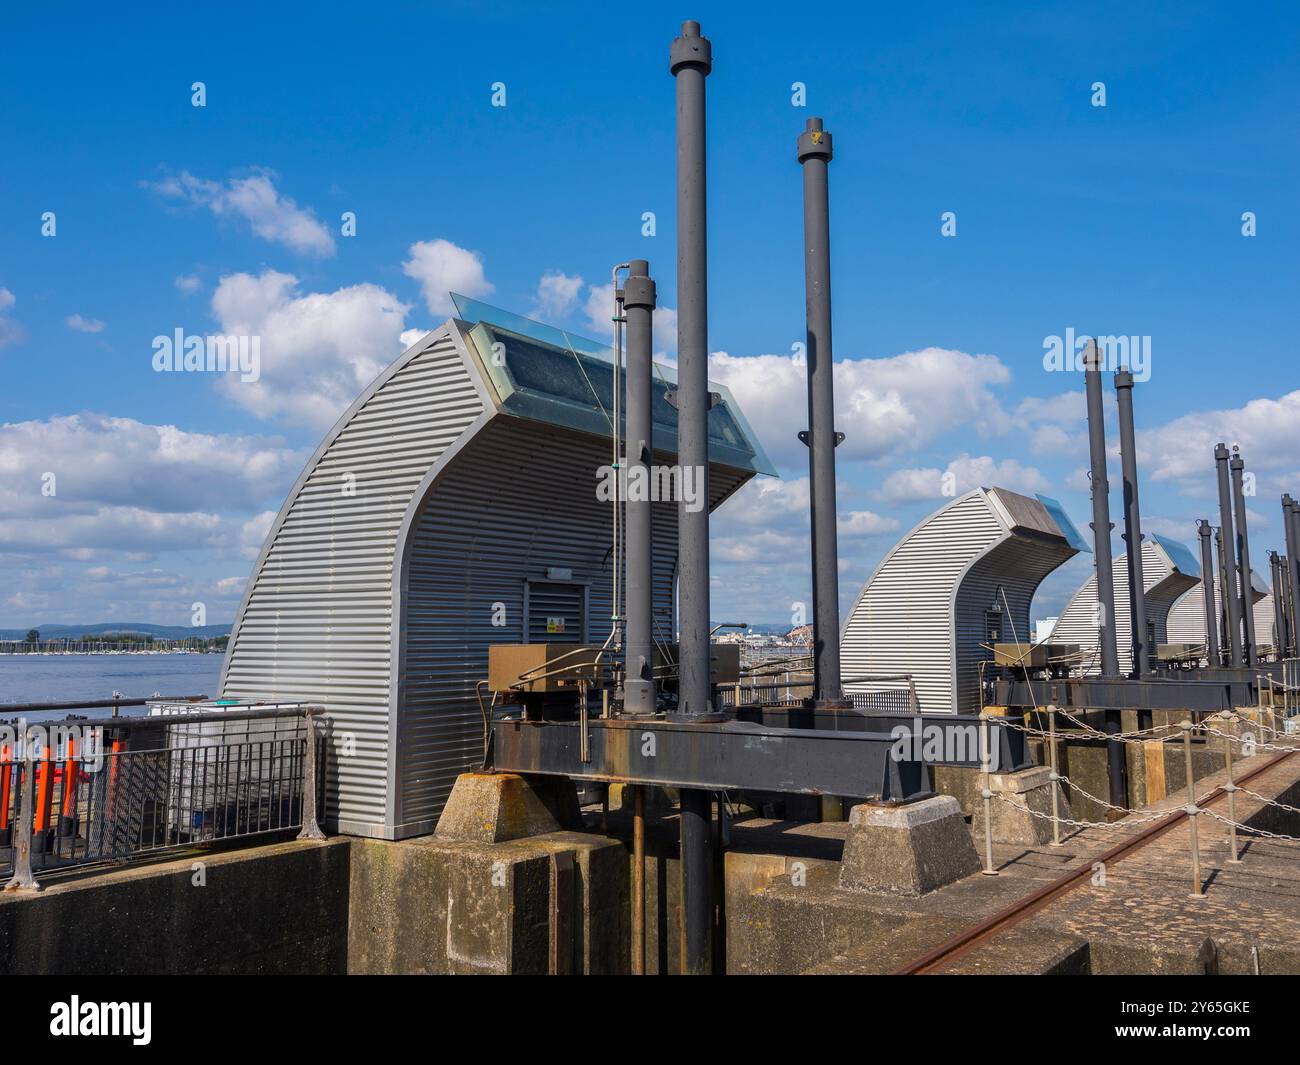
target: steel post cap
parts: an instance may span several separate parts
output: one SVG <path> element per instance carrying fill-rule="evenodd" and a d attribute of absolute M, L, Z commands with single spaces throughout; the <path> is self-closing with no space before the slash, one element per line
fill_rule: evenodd
<path fill-rule="evenodd" d="M 647 276 L 639 276 L 634 274 L 626 278 L 623 286 L 624 298 L 624 304 L 625 308 L 641 307 L 653 309 L 656 307 L 656 286 L 653 280 Z"/>
<path fill-rule="evenodd" d="M 712 65 L 710 40 L 702 36 L 699 23 L 694 21 L 683 22 L 681 35 L 674 39 L 670 47 L 670 71 L 674 76 L 683 68 L 698 68 L 706 75 L 710 74 Z"/>
<path fill-rule="evenodd" d="M 829 162 L 833 155 L 831 134 L 824 130 L 822 118 L 809 118 L 804 132 L 800 134 L 797 140 L 797 158 L 801 164 L 810 158 L 821 158 Z"/>

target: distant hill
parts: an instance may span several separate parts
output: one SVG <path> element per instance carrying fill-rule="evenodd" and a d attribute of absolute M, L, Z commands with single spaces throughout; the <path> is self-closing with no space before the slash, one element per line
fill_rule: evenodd
<path fill-rule="evenodd" d="M 22 640 L 31 627 L 38 629 L 43 640 L 52 638 L 102 635 L 110 633 L 123 633 L 149 635 L 160 638 L 181 639 L 188 637 L 215 637 L 230 634 L 231 624 L 221 624 L 201 626 L 168 626 L 128 622 L 114 622 L 79 625 L 52 624 L 13 629 L 0 629 L 0 640 Z"/>

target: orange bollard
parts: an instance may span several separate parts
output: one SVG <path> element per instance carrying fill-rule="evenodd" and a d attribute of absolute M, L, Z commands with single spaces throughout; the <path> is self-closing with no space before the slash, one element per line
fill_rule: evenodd
<path fill-rule="evenodd" d="M 75 835 L 76 825 L 76 804 L 78 789 L 78 769 L 76 759 L 76 741 L 70 737 L 67 740 L 66 756 L 62 774 L 63 785 L 61 811 L 58 823 L 58 836 L 63 837 Z"/>
<path fill-rule="evenodd" d="M 0 846 L 10 846 L 12 841 L 12 832 L 10 814 L 10 808 L 12 793 L 12 779 L 13 771 L 12 756 L 9 745 L 0 745 Z"/>
<path fill-rule="evenodd" d="M 44 853 L 47 849 L 47 831 L 52 795 L 53 772 L 52 755 L 47 743 L 43 757 L 36 771 L 36 798 L 33 822 L 32 849 L 33 853 Z"/>

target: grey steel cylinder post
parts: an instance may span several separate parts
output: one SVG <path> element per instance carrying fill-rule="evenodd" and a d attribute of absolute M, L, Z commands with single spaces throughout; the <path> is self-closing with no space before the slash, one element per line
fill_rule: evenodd
<path fill-rule="evenodd" d="M 1125 531 L 1132 639 L 1132 677 L 1137 678 L 1154 670 L 1153 657 L 1148 630 L 1145 596 L 1143 556 L 1132 395 L 1134 377 L 1126 368 L 1116 372 L 1114 378 L 1118 407 L 1123 486 Z"/>
<path fill-rule="evenodd" d="M 653 591 L 652 504 L 648 490 L 650 469 L 653 463 L 652 394 L 652 320 L 657 291 L 646 260 L 631 260 L 624 286 L 624 308 L 627 321 L 625 391 L 625 465 L 628 489 L 624 494 L 626 555 L 625 565 L 626 599 L 626 635 L 624 697 L 624 713 L 633 716 L 650 716 L 656 712 L 655 682 L 653 676 Z M 646 491 L 636 491 L 639 484 Z"/>
<path fill-rule="evenodd" d="M 1218 668 L 1221 664 L 1218 636 L 1218 617 L 1214 587 L 1214 557 L 1212 541 L 1212 527 L 1208 520 L 1198 519 L 1197 525 L 1200 548 L 1204 608 L 1207 636 L 1207 661 L 1210 668 Z"/>
<path fill-rule="evenodd" d="M 1096 340 L 1090 340 L 1084 357 L 1091 472 L 1091 484 L 1097 593 L 1100 613 L 1098 634 L 1102 677 L 1117 678 L 1119 673 L 1115 617 L 1113 568 L 1101 375 L 1101 352 Z M 1122 742 L 1111 740 L 1107 744 L 1109 791 L 1110 802 L 1117 807 L 1127 807 L 1125 755 Z M 1105 714 L 1105 730 L 1111 734 L 1121 731 L 1120 712 L 1107 710 Z"/>
<path fill-rule="evenodd" d="M 1282 559 L 1276 551 L 1271 551 L 1269 555 L 1270 581 L 1273 591 L 1274 619 L 1274 636 L 1272 641 L 1274 652 L 1274 660 L 1280 660 L 1284 655 L 1288 640 L 1286 617 L 1286 587 L 1284 580 Z"/>
<path fill-rule="evenodd" d="M 835 454 L 838 439 L 834 424 L 833 361 L 829 238 L 828 165 L 833 156 L 831 134 L 824 130 L 822 118 L 809 118 L 797 142 L 797 157 L 803 172 L 804 237 L 807 335 L 806 350 L 809 430 L 803 436 L 809 451 L 814 647 L 814 702 L 843 703 L 839 646 L 840 635 Z"/>
<path fill-rule="evenodd" d="M 1243 657 L 1246 666 L 1252 668 L 1257 664 L 1256 638 L 1253 605 L 1251 599 L 1253 586 L 1250 562 L 1248 528 L 1243 483 L 1244 462 L 1235 447 L 1229 464 L 1230 468 L 1236 527 L 1236 547 L 1243 625 Z"/>
<path fill-rule="evenodd" d="M 1114 586 L 1104 421 L 1100 368 L 1101 354 L 1096 341 L 1090 340 L 1084 358 L 1091 473 L 1091 486 L 1097 598 L 1100 610 L 1099 627 L 1099 641 L 1102 676 L 1117 677 L 1119 673 L 1115 627 Z"/>
<path fill-rule="evenodd" d="M 1229 644 L 1229 621 L 1225 589 L 1228 587 L 1228 568 L 1229 564 L 1224 551 L 1224 537 L 1222 528 L 1215 528 L 1214 537 L 1218 560 L 1218 570 L 1220 594 L 1218 606 L 1218 616 L 1220 628 L 1221 642 L 1226 658 Z M 1230 659 L 1227 664 L 1231 664 Z"/>
<path fill-rule="evenodd" d="M 678 451 L 683 477 L 691 476 L 704 504 L 693 510 L 688 500 L 679 501 L 679 714 L 696 717 L 711 714 L 708 469 L 708 417 L 711 400 L 708 384 L 707 260 L 706 218 L 705 81 L 711 69 L 711 45 L 701 34 L 698 22 L 687 21 L 670 48 L 670 69 L 676 80 L 677 130 L 677 211 Z"/>
<path fill-rule="evenodd" d="M 676 80 L 677 176 L 678 452 L 683 477 L 694 476 L 702 505 L 694 512 L 686 500 L 679 501 L 679 697 L 677 713 L 685 717 L 704 718 L 711 716 L 708 469 L 708 415 L 712 400 L 708 385 L 705 81 L 711 69 L 711 47 L 696 21 L 686 21 L 670 49 L 670 69 Z M 682 909 L 680 967 L 683 974 L 706 975 L 712 970 L 713 908 L 710 797 L 704 790 L 680 790 L 680 853 Z"/>
<path fill-rule="evenodd" d="M 1300 532 L 1297 528 L 1296 503 L 1290 495 L 1283 495 L 1282 500 L 1285 544 L 1287 549 L 1288 573 L 1291 612 L 1289 622 L 1292 639 L 1291 653 L 1300 655 Z"/>
<path fill-rule="evenodd" d="M 1226 608 L 1227 620 L 1227 645 L 1230 665 L 1236 667 L 1244 665 L 1242 642 L 1242 618 L 1235 574 L 1236 562 L 1233 544 L 1234 539 L 1229 466 L 1229 451 L 1223 443 L 1218 443 L 1214 451 L 1217 471 L 1222 541 L 1221 551 L 1224 563 L 1224 581 L 1221 585 L 1221 595 Z"/>

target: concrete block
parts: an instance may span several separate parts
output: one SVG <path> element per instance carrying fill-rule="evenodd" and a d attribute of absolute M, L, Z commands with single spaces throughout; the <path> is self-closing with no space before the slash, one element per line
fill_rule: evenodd
<path fill-rule="evenodd" d="M 499 843 L 580 826 L 580 815 L 572 782 L 541 780 L 510 773 L 474 773 L 462 773 L 457 779 L 435 830 L 436 838 L 446 841 L 485 843 Z"/>
<path fill-rule="evenodd" d="M 979 871 L 981 864 L 957 800 L 950 796 L 937 796 L 911 804 L 893 807 L 864 804 L 852 808 L 840 872 L 841 888 L 910 896 L 922 895 Z"/>
<path fill-rule="evenodd" d="M 1070 807 L 1063 784 L 1052 782 L 1050 767 L 1041 766 L 1006 774 L 989 774 L 989 788 L 994 794 L 990 808 L 993 840 L 998 843 L 1032 846 L 1041 846 L 1052 841 L 1052 789 L 1057 788 L 1059 800 L 1059 816 L 1070 818 Z M 976 805 L 972 823 L 972 834 L 976 840 L 984 838 L 984 805 L 982 798 Z"/>

